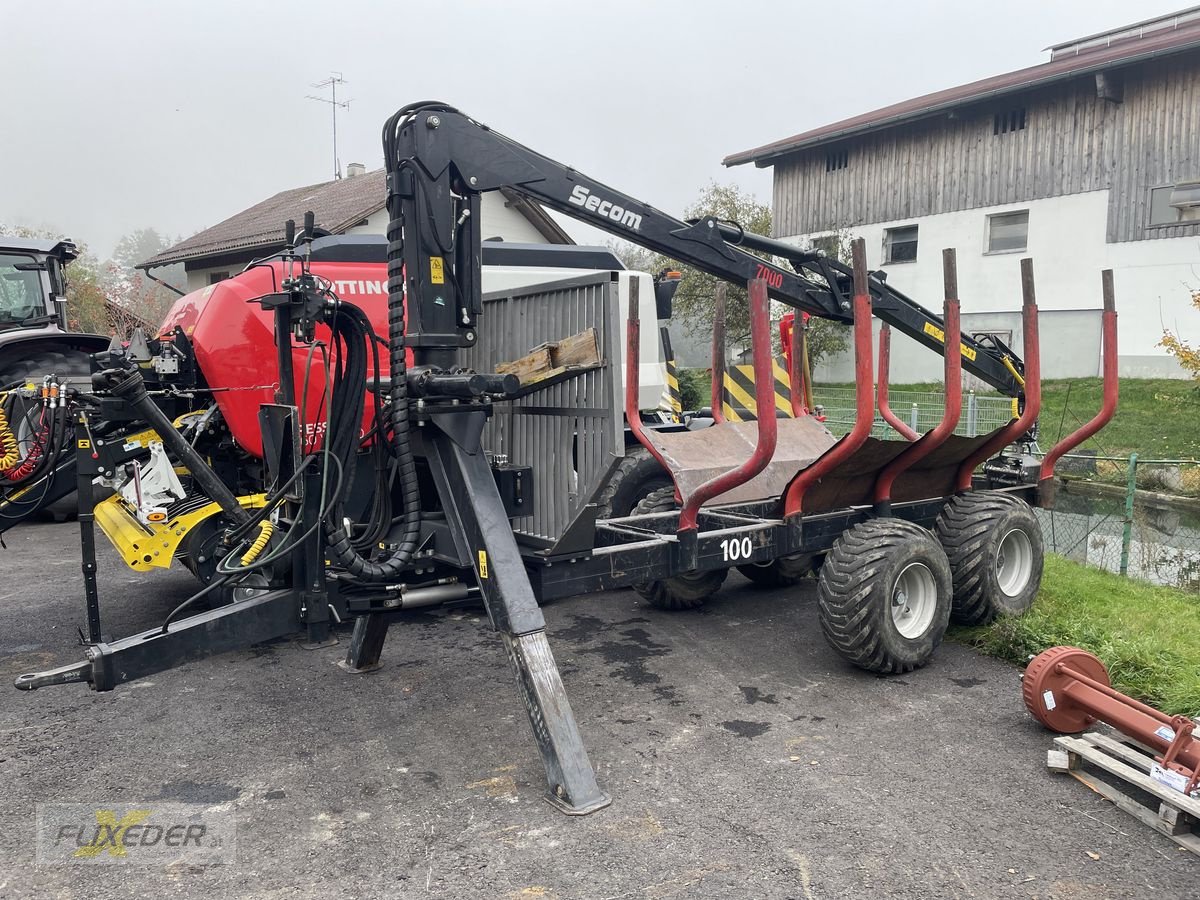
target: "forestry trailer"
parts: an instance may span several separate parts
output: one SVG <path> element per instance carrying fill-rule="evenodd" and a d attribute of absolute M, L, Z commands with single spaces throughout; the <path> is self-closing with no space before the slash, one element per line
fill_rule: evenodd
<path fill-rule="evenodd" d="M 1041 580 L 1042 540 L 1029 503 L 1051 503 L 1054 459 L 1103 425 L 1112 405 L 1039 461 L 1033 455 L 1040 398 L 1037 316 L 1031 262 L 1022 260 L 1024 359 L 992 337 L 960 334 L 953 251 L 946 251 L 946 300 L 939 316 L 867 272 L 863 243 L 855 242 L 853 267 L 711 218 L 683 222 L 504 137 L 444 103 L 421 103 L 401 108 L 383 128 L 390 223 L 385 243 L 338 238 L 312 242 L 311 220 L 282 255 L 253 264 L 241 277 L 180 299 L 154 340 L 95 354 L 91 390 L 66 389 L 78 473 L 88 635 L 84 661 L 17 678 L 22 690 L 81 681 L 103 691 L 204 655 L 297 632 L 322 642 L 336 623 L 355 620 L 344 666 L 360 672 L 378 666 L 387 629 L 413 607 L 482 601 L 511 661 L 549 781 L 548 799 L 566 813 L 583 814 L 605 805 L 550 651 L 540 601 L 631 586 L 658 608 L 696 608 L 736 566 L 756 581 L 784 586 L 815 570 L 823 634 L 852 664 L 876 673 L 906 672 L 929 661 L 951 618 L 976 623 L 1027 609 Z M 650 279 L 598 265 L 484 293 L 479 196 L 503 187 L 733 284 L 749 284 L 758 420 L 729 422 L 722 417 L 723 314 L 715 321 L 713 425 L 698 431 L 644 415 L 642 320 L 657 315 Z M 778 418 L 770 360 L 769 297 L 800 311 L 852 325 L 857 378 L 856 423 L 838 439 L 802 404 L 803 384 Z M 944 356 L 947 405 L 940 425 L 910 441 L 871 438 L 875 409 L 872 315 Z M 155 629 L 115 641 L 102 637 L 93 538 L 96 521 L 134 569 L 182 560 L 204 585 Z M 963 369 L 1016 400 L 1013 421 L 981 437 L 955 436 Z M 1115 314 L 1106 273 L 1104 351 L 1109 397 L 1115 405 Z M 799 382 L 803 328 L 796 328 L 791 378 Z M 650 469 L 662 486 L 627 488 Z M 384 280 L 377 295 L 358 284 Z"/>

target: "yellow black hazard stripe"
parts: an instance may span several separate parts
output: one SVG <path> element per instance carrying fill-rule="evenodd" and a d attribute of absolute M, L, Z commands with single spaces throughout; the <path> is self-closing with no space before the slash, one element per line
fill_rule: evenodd
<path fill-rule="evenodd" d="M 723 413 L 727 421 L 756 421 L 758 412 L 755 397 L 755 380 L 753 366 L 749 365 L 729 366 L 725 372 L 722 401 Z M 787 417 L 792 417 L 792 410 L 789 379 L 784 360 L 776 357 L 772 362 L 775 408 Z"/>
<path fill-rule="evenodd" d="M 676 422 L 681 421 L 682 407 L 682 398 L 679 384 L 677 367 L 675 359 L 668 359 L 665 364 L 666 374 L 666 387 L 662 395 L 659 407 L 662 411 L 674 417 Z"/>

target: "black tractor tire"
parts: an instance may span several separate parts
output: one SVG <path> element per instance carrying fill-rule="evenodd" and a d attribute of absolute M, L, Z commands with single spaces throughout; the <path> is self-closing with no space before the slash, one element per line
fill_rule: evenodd
<path fill-rule="evenodd" d="M 1034 512 L 1026 502 L 1012 495 L 989 491 L 976 491 L 955 497 L 945 505 L 935 524 L 935 531 L 949 559 L 953 582 L 952 622 L 964 625 L 984 625 L 1002 616 L 1019 616 L 1030 609 L 1040 588 L 1044 561 L 1044 542 L 1040 526 Z"/>
<path fill-rule="evenodd" d="M 598 498 L 597 519 L 619 518 L 630 515 L 640 502 L 656 491 L 673 486 L 673 482 L 669 474 L 663 467 L 643 446 L 628 449 Z"/>
<path fill-rule="evenodd" d="M 53 374 L 68 381 L 74 386 L 86 389 L 90 386 L 90 363 L 88 353 L 68 348 L 43 351 L 20 360 L 11 362 L 0 371 L 0 390 L 25 380 L 39 384 L 45 375 Z M 28 450 L 28 427 L 24 420 L 30 403 L 22 398 L 13 398 L 6 406 L 10 426 L 21 445 L 23 454 Z M 74 518 L 78 510 L 77 496 L 74 491 L 43 508 L 38 515 L 59 522 Z"/>
<path fill-rule="evenodd" d="M 674 611 L 700 608 L 707 598 L 720 589 L 728 574 L 727 568 L 714 570 L 683 573 L 664 580 L 634 585 L 634 590 L 653 606 L 659 609 Z M 639 502 L 634 510 L 636 514 L 659 512 L 675 509 L 674 487 L 669 485 L 653 492 Z"/>
<path fill-rule="evenodd" d="M 739 572 L 755 584 L 764 588 L 786 587 L 796 584 L 815 571 L 814 558 L 812 554 L 797 554 L 789 557 L 781 557 L 766 563 L 741 565 L 737 567 Z"/>
<path fill-rule="evenodd" d="M 838 537 L 827 555 L 818 578 L 819 617 L 823 635 L 835 651 L 852 664 L 873 673 L 890 674 L 906 673 L 927 663 L 941 642 L 949 620 L 951 597 L 951 574 L 947 556 L 930 531 L 904 520 L 885 518 L 863 522 Z"/>

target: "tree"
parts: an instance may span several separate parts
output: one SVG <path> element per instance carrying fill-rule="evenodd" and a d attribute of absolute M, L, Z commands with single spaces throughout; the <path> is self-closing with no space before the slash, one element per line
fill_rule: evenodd
<path fill-rule="evenodd" d="M 640 247 L 622 242 L 614 242 L 609 246 L 629 268 L 655 273 L 665 268 L 678 268 L 683 275 L 674 299 L 674 317 L 682 321 L 688 332 L 694 335 L 711 334 L 717 285 L 722 280 Z M 736 223 L 749 232 L 769 237 L 772 223 L 770 207 L 734 185 L 722 185 L 712 182 L 701 193 L 697 201 L 685 210 L 684 218 L 689 219 L 711 216 Z M 810 323 L 808 338 L 810 360 L 814 367 L 821 358 L 846 349 L 845 327 L 829 321 L 814 318 Z M 726 329 L 730 342 L 748 342 L 750 331 L 748 299 L 744 286 L 730 284 L 727 291 L 726 310 Z M 772 318 L 776 319 L 785 309 L 782 304 L 773 304 Z M 757 254 L 776 263 L 780 262 L 761 253 Z M 773 328 L 773 341 L 777 342 L 778 336 Z"/>
<path fill-rule="evenodd" d="M 1164 330 L 1163 338 L 1158 345 L 1165 348 L 1169 354 L 1175 357 L 1183 368 L 1190 373 L 1194 379 L 1200 380 L 1200 349 L 1183 340 L 1173 332 L 1169 330 Z M 1191 295 L 1191 305 L 1200 311 L 1200 290 L 1192 290 Z"/>
<path fill-rule="evenodd" d="M 112 302 L 157 325 L 178 296 L 175 292 L 153 281 L 135 267 L 171 246 L 173 242 L 152 228 L 136 229 L 123 236 L 116 245 L 105 282 Z M 155 277 L 181 290 L 186 290 L 186 275 L 181 264 L 157 268 Z"/>

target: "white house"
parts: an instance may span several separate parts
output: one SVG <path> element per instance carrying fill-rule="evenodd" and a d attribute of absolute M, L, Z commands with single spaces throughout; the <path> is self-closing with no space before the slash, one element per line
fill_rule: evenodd
<path fill-rule="evenodd" d="M 1200 6 L 1050 47 L 1050 61 L 885 107 L 727 157 L 724 164 L 773 167 L 774 234 L 803 245 L 827 246 L 836 234 L 866 237 L 869 266 L 886 271 L 888 282 L 928 307 L 940 309 L 942 294 L 941 249 L 956 247 L 964 330 L 996 332 L 1020 346 L 1018 258 L 1032 256 L 1042 317 L 1043 371 L 1048 378 L 1099 374 L 1100 269 L 1114 268 L 1122 375 L 1176 377 L 1183 371 L 1158 345 L 1165 327 L 1195 335 L 1200 329 L 1200 315 L 1189 307 L 1190 290 L 1200 289 Z M 897 382 L 938 378 L 940 360 L 905 339 L 895 338 L 891 378 Z M 847 376 L 844 360 L 834 362 L 819 375 L 840 380 Z"/>

